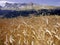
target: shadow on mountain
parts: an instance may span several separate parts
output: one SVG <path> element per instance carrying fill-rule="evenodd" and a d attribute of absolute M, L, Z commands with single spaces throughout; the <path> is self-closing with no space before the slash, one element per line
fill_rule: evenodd
<path fill-rule="evenodd" d="M 2 15 L 4 19 L 5 18 L 12 18 L 20 16 L 26 17 L 30 15 L 31 14 L 33 14 L 37 16 L 40 15 L 60 15 L 60 9 L 44 9 L 36 10 L 38 11 L 31 9 L 33 10 L 26 10 L 18 11 L 6 10 L 0 10 L 0 15 Z"/>

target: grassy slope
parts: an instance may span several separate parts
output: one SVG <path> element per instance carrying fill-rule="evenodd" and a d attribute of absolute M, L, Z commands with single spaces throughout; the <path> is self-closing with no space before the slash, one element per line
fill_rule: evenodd
<path fill-rule="evenodd" d="M 8 19 L 0 19 L 0 45 L 6 45 L 4 44 L 13 45 L 50 45 L 55 44 L 56 45 L 60 45 L 60 35 L 59 37 L 60 33 L 60 16 L 39 16 L 37 17 L 34 16 L 30 17 L 20 17 Z"/>

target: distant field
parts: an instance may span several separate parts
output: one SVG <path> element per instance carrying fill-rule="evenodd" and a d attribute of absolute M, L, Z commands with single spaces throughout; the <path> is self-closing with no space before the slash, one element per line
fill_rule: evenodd
<path fill-rule="evenodd" d="M 0 17 L 0 45 L 60 45 L 60 16 L 36 16 L 38 17 L 34 16 L 29 16 L 31 17 L 20 17 L 12 18 L 6 19 L 8 18 L 1 19 Z"/>

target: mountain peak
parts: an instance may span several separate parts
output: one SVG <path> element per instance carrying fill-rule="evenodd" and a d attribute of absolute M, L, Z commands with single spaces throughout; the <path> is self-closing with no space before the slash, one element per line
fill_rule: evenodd
<path fill-rule="evenodd" d="M 22 6 L 27 6 L 31 5 L 31 6 L 35 4 L 33 3 L 12 3 L 6 2 L 4 7 L 10 8 L 13 7 L 13 8 L 18 7 L 18 8 Z"/>

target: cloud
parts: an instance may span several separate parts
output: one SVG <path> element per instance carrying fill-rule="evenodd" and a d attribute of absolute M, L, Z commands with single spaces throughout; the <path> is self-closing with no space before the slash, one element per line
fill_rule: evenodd
<path fill-rule="evenodd" d="M 4 6 L 6 2 L 11 3 L 15 3 L 13 2 L 12 2 L 4 0 L 2 1 L 0 0 L 0 5 L 3 6 Z"/>
<path fill-rule="evenodd" d="M 8 1 L 0 1 L 0 5 L 3 6 L 4 6 L 4 4 Z"/>

